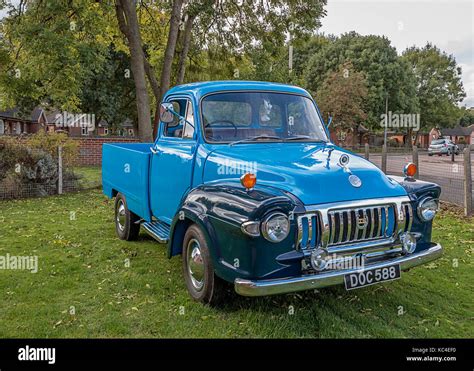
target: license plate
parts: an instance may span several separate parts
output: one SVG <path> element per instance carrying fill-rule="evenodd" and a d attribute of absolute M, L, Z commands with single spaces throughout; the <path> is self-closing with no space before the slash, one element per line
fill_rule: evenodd
<path fill-rule="evenodd" d="M 350 290 L 383 282 L 399 279 L 401 275 L 400 266 L 398 264 L 380 268 L 368 269 L 363 271 L 347 274 L 344 277 L 345 284 L 346 290 Z"/>

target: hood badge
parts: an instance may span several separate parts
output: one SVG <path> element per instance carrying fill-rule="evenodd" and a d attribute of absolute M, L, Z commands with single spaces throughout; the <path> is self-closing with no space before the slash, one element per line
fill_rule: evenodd
<path fill-rule="evenodd" d="M 350 174 L 348 178 L 348 179 L 350 183 L 353 187 L 357 188 L 361 187 L 362 183 L 361 179 L 356 175 L 352 174 L 352 173 L 348 165 L 350 160 L 350 157 L 346 154 L 342 154 L 339 159 L 339 166 L 341 166 L 345 172 L 346 172 Z"/>
<path fill-rule="evenodd" d="M 363 217 L 358 217 L 357 220 L 357 228 L 359 229 L 363 229 L 368 225 L 368 221 L 367 216 L 364 215 Z"/>
<path fill-rule="evenodd" d="M 353 174 L 351 174 L 348 179 L 350 183 L 353 187 L 358 188 L 362 185 L 362 183 L 361 179 L 357 176 Z"/>
<path fill-rule="evenodd" d="M 350 159 L 348 155 L 346 154 L 342 154 L 339 159 L 339 164 L 344 168 L 348 166 Z"/>

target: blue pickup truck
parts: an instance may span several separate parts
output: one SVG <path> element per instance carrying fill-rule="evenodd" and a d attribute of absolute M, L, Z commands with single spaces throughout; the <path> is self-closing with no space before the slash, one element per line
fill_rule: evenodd
<path fill-rule="evenodd" d="M 115 227 L 118 237 L 125 240 L 135 240 L 141 228 L 162 244 L 166 244 L 169 258 L 181 254 L 185 283 L 190 294 L 196 301 L 215 304 L 222 289 L 231 283 L 238 294 L 249 296 L 279 294 L 343 284 L 348 290 L 400 278 L 401 272 L 441 257 L 443 247 L 431 241 L 432 221 L 438 209 L 440 186 L 413 179 L 417 168 L 411 163 L 404 167 L 405 177 L 387 176 L 370 162 L 331 143 L 328 131 L 315 102 L 307 91 L 298 87 L 272 83 L 243 81 L 198 82 L 179 86 L 168 91 L 161 106 L 159 131 L 155 143 L 120 143 L 103 145 L 103 191 L 109 198 L 115 198 Z"/>

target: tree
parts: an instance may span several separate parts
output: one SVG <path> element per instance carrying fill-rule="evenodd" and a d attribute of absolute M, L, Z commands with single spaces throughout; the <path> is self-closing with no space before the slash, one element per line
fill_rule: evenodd
<path fill-rule="evenodd" d="M 117 17 L 120 29 L 127 39 L 130 51 L 131 67 L 135 84 L 135 92 L 137 104 L 138 123 L 139 135 L 142 141 L 153 141 L 151 122 L 150 103 L 149 97 L 147 89 L 147 84 L 145 68 L 145 58 L 136 10 L 134 3 L 127 0 L 116 0 L 115 4 Z"/>
<path fill-rule="evenodd" d="M 4 94 L 4 106 L 18 105 L 25 110 L 31 110 L 34 105 L 41 104 L 64 110 L 73 111 L 78 110 L 84 80 L 92 76 L 99 71 L 107 51 L 107 46 L 99 42 L 96 37 L 107 25 L 100 5 L 86 0 L 79 0 L 72 2 L 45 2 L 37 0 L 22 1 L 16 6 L 8 4 L 8 16 L 0 21 L 0 47 L 8 56 L 2 65 L 0 72 L 0 85 Z"/>
<path fill-rule="evenodd" d="M 269 0 L 264 2 L 246 1 L 240 3 L 231 1 L 207 0 L 198 0 L 191 2 L 180 0 L 172 1 L 168 38 L 161 73 L 160 95 L 155 96 L 158 105 L 162 96 L 169 89 L 172 79 L 172 65 L 179 37 L 178 32 L 180 21 L 183 26 L 182 47 L 179 58 L 176 82 L 181 83 L 185 81 L 186 58 L 188 54 L 194 30 L 199 43 L 203 49 L 211 49 L 212 45 L 219 45 L 224 47 L 225 51 L 234 54 L 238 51 L 260 44 L 277 43 L 283 44 L 286 37 L 290 31 L 296 37 L 310 33 L 320 26 L 319 19 L 325 14 L 323 8 L 327 0 L 311 0 L 303 2 L 299 0 Z M 156 114 L 154 133 L 157 129 L 158 119 Z M 179 22 L 179 15 L 182 9 L 184 14 Z M 156 112 L 160 112 L 157 106 Z"/>
<path fill-rule="evenodd" d="M 466 127 L 473 125 L 474 125 L 474 109 L 470 108 L 462 107 L 460 110 L 459 117 L 460 115 L 459 123 L 461 126 Z"/>
<path fill-rule="evenodd" d="M 150 140 L 149 128 L 153 107 L 155 116 L 154 122 L 158 123 L 159 103 L 164 93 L 174 84 L 198 79 L 235 78 L 250 74 L 255 68 L 247 51 L 254 47 L 268 49 L 277 66 L 280 53 L 290 32 L 296 38 L 312 34 L 320 24 L 319 20 L 324 14 L 325 0 L 269 0 L 264 2 L 246 1 L 242 2 L 215 0 L 176 0 L 170 1 L 142 0 L 138 2 L 128 0 L 100 1 L 79 0 L 54 2 L 40 0 L 8 1 L 9 15 L 0 21 L 0 58 L 7 57 L 7 67 L 0 71 L 0 86 L 5 87 L 5 104 L 21 106 L 27 110 L 34 105 L 40 104 L 71 111 L 87 108 L 98 109 L 96 95 L 87 89 L 87 82 L 98 82 L 97 74 L 109 76 L 104 69 L 110 67 L 109 53 L 126 53 L 133 74 L 140 138 Z M 129 83 L 118 78 L 112 83 L 117 83 L 121 92 Z M 21 71 L 21 78 L 15 75 L 17 69 Z"/>
<path fill-rule="evenodd" d="M 102 65 L 100 72 L 85 79 L 80 96 L 80 108 L 81 112 L 94 113 L 97 124 L 104 118 L 111 126 L 112 132 L 116 132 L 119 128 L 119 124 L 123 123 L 127 119 L 132 119 L 137 117 L 137 111 L 135 92 L 135 85 L 132 78 L 125 78 L 125 75 L 130 67 L 130 56 L 123 51 L 116 50 L 114 46 L 110 44 L 109 52 Z M 136 119 L 133 124 L 137 126 Z"/>
<path fill-rule="evenodd" d="M 340 65 L 337 71 L 329 73 L 318 90 L 317 95 L 317 100 L 323 116 L 333 116 L 333 127 L 352 131 L 352 144 L 356 146 L 358 129 L 359 125 L 368 117 L 364 109 L 364 101 L 368 95 L 367 82 L 363 73 L 355 71 L 351 62 L 346 62 Z"/>
<path fill-rule="evenodd" d="M 380 115 L 385 113 L 385 103 L 388 96 L 389 110 L 396 112 L 417 112 L 417 103 L 414 77 L 409 66 L 398 58 L 396 49 L 390 45 L 388 38 L 373 35 L 363 36 L 351 32 L 329 40 L 330 41 L 318 48 L 308 62 L 304 75 L 305 86 L 312 92 L 317 92 L 328 75 L 338 70 L 339 66 L 347 61 L 351 62 L 355 70 L 363 72 L 367 81 L 368 90 L 365 110 L 367 114 L 366 125 L 375 130 L 380 130 Z"/>
<path fill-rule="evenodd" d="M 403 52 L 402 57 L 412 68 L 417 82 L 416 89 L 416 93 L 420 103 L 420 116 L 421 126 L 427 128 L 438 126 L 439 127 L 449 127 L 454 126 L 460 117 L 460 112 L 457 106 L 466 96 L 461 79 L 461 67 L 458 66 L 454 57 L 442 51 L 432 44 L 428 43 L 425 47 L 421 48 L 413 47 L 409 48 Z"/>

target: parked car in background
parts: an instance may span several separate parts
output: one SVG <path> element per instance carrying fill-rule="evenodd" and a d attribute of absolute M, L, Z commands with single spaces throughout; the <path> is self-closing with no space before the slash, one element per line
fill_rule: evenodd
<path fill-rule="evenodd" d="M 103 191 L 110 198 L 115 197 L 115 227 L 118 237 L 125 240 L 135 240 L 141 227 L 158 241 L 167 245 L 168 257 L 181 255 L 184 279 L 191 298 L 204 303 L 214 303 L 226 281 L 232 283 L 237 293 L 248 296 L 272 295 L 344 284 L 348 290 L 400 278 L 403 271 L 441 257 L 443 247 L 431 241 L 432 221 L 437 212 L 440 186 L 415 179 L 416 165 L 408 164 L 404 170 L 406 177 L 387 176 L 371 162 L 333 144 L 316 104 L 308 92 L 295 86 L 251 81 L 217 81 L 180 85 L 168 91 L 161 106 L 161 120 L 157 138 L 154 143 L 119 143 L 103 145 Z"/>
<path fill-rule="evenodd" d="M 428 149 L 428 155 L 431 156 L 435 154 L 439 155 L 440 156 L 444 154 L 448 155 L 449 156 L 454 152 L 455 155 L 458 155 L 460 151 L 458 146 L 453 142 L 449 139 L 444 138 L 442 139 L 433 140 L 430 145 Z"/>

